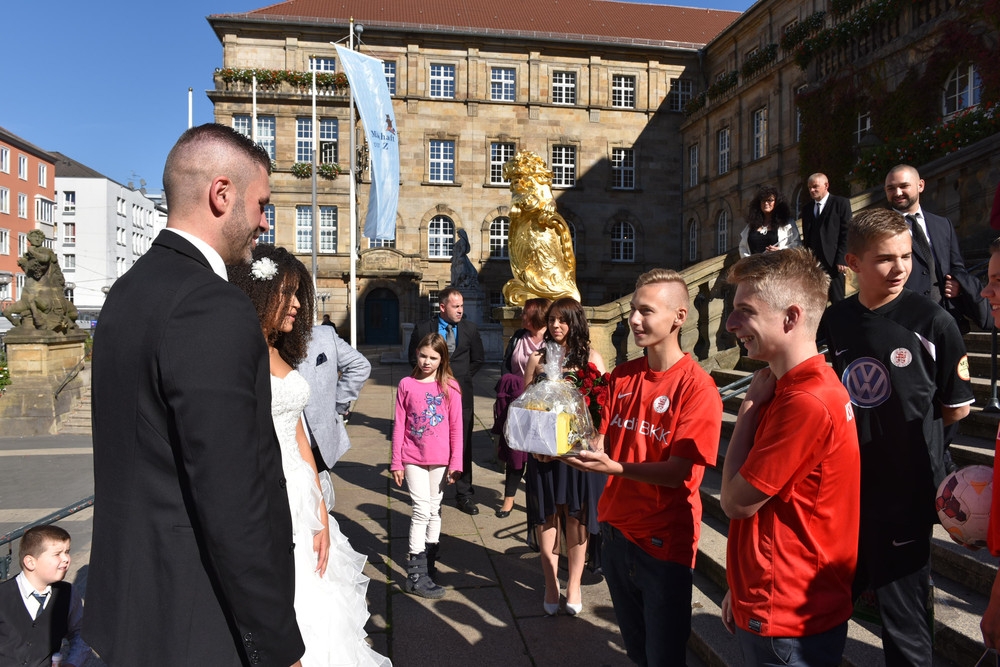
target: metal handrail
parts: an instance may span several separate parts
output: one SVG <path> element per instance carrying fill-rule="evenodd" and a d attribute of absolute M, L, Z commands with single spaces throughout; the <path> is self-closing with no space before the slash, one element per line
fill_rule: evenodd
<path fill-rule="evenodd" d="M 744 392 L 749 386 L 755 374 L 751 373 L 746 376 L 734 381 L 733 382 L 718 389 L 722 401 L 725 401 L 732 397 Z M 818 352 L 820 354 L 826 355 L 829 347 L 824 344 L 819 347 Z"/>
<path fill-rule="evenodd" d="M 94 494 L 31 523 L 22 526 L 6 534 L 0 536 L 0 546 L 8 544 L 8 552 L 4 557 L 0 557 L 0 582 L 8 579 L 12 560 L 12 550 L 10 544 L 21 537 L 28 530 L 37 526 L 48 525 L 64 519 L 78 512 L 93 506 L 94 502 Z"/>

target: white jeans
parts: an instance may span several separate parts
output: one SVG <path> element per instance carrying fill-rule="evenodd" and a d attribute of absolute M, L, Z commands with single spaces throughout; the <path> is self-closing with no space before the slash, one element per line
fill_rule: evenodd
<path fill-rule="evenodd" d="M 406 464 L 404 468 L 404 475 L 412 502 L 412 514 L 409 535 L 409 553 L 418 554 L 424 551 L 427 543 L 437 543 L 440 537 L 441 527 L 440 511 L 443 495 L 443 479 L 447 466 L 425 466 Z"/>

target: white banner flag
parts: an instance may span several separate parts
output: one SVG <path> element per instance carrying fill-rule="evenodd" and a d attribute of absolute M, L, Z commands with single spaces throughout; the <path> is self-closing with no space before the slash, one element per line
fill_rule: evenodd
<path fill-rule="evenodd" d="M 338 46 L 337 51 L 352 90 L 361 117 L 369 147 L 369 166 L 371 181 L 369 200 L 363 235 L 368 238 L 390 240 L 395 238 L 395 223 L 399 194 L 399 145 L 392 103 L 385 77 L 382 61 Z"/>

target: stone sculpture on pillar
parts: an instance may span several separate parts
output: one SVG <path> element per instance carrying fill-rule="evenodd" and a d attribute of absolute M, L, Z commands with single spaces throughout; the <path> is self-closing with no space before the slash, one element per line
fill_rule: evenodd
<path fill-rule="evenodd" d="M 32 331 L 66 333 L 76 328 L 77 309 L 65 296 L 66 283 L 55 252 L 44 246 L 45 235 L 41 230 L 35 229 L 28 233 L 29 246 L 24 255 L 16 261 L 25 273 L 25 281 L 18 300 L 4 308 L 2 313 L 14 326 L 16 332 L 26 334 Z"/>

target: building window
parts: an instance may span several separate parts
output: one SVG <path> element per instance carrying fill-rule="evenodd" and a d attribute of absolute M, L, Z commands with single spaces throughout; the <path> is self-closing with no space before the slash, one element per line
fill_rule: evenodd
<path fill-rule="evenodd" d="M 36 195 L 35 204 L 35 221 L 44 224 L 53 224 L 53 214 L 55 207 L 55 202 Z"/>
<path fill-rule="evenodd" d="M 271 160 L 275 160 L 275 116 L 258 116 L 257 118 L 257 136 L 256 141 L 268 154 Z M 252 138 L 251 127 L 251 116 L 247 115 L 233 115 L 233 129 L 247 137 Z"/>
<path fill-rule="evenodd" d="M 627 75 L 612 75 L 612 106 L 618 108 L 635 108 L 636 77 Z"/>
<path fill-rule="evenodd" d="M 503 165 L 514 157 L 515 147 L 515 143 L 499 142 L 492 142 L 490 145 L 490 177 L 489 182 L 492 184 L 509 184 L 508 180 L 504 179 L 503 174 Z"/>
<path fill-rule="evenodd" d="M 125 216 L 127 209 L 126 202 L 122 197 L 118 197 L 116 201 L 116 209 L 117 215 L 121 216 Z"/>
<path fill-rule="evenodd" d="M 43 188 L 47 187 L 47 165 L 39 163 L 38 168 L 38 185 Z"/>
<path fill-rule="evenodd" d="M 0 301 L 5 301 L 10 300 L 11 294 L 11 285 L 8 283 L 0 284 Z"/>
<path fill-rule="evenodd" d="M 429 147 L 429 181 L 435 183 L 454 183 L 454 164 L 455 142 L 450 140 L 431 140 Z"/>
<path fill-rule="evenodd" d="M 689 187 L 693 187 L 698 185 L 699 173 L 699 144 L 695 144 L 689 147 L 689 158 L 688 162 L 689 174 Z"/>
<path fill-rule="evenodd" d="M 268 224 L 268 231 L 258 237 L 258 243 L 271 244 L 275 244 L 275 208 L 273 204 L 269 204 L 265 206 L 264 211 L 265 218 Z"/>
<path fill-rule="evenodd" d="M 296 121 L 296 162 L 312 163 L 312 158 L 313 138 L 311 118 L 298 118 Z"/>
<path fill-rule="evenodd" d="M 62 268 L 65 270 L 75 270 L 76 266 L 76 254 L 64 254 L 63 257 Z"/>
<path fill-rule="evenodd" d="M 799 142 L 801 139 L 803 131 L 803 124 L 801 108 L 796 103 L 796 109 L 795 113 L 796 119 L 795 141 Z M 806 87 L 805 85 L 798 87 L 796 92 L 798 97 L 805 93 Z"/>
<path fill-rule="evenodd" d="M 7 229 L 0 229 L 0 255 L 10 255 L 10 231 Z"/>
<path fill-rule="evenodd" d="M 496 101 L 515 101 L 515 88 L 516 76 L 514 68 L 507 68 L 493 67 L 491 70 L 491 100 Z"/>
<path fill-rule="evenodd" d="M 8 148 L 0 146 L 0 172 L 10 174 L 10 152 Z"/>
<path fill-rule="evenodd" d="M 76 204 L 76 195 L 75 191 L 63 191 L 63 198 L 64 203 L 63 212 L 65 214 L 75 214 Z"/>
<path fill-rule="evenodd" d="M 668 95 L 670 111 L 681 112 L 691 100 L 693 96 L 693 81 L 685 79 L 674 78 L 670 80 L 670 91 Z"/>
<path fill-rule="evenodd" d="M 612 261 L 617 262 L 634 262 L 635 258 L 635 231 L 633 226 L 629 223 L 621 221 L 614 224 L 612 231 Z"/>
<path fill-rule="evenodd" d="M 15 281 L 17 296 L 20 296 L 23 292 L 24 287 L 26 278 L 25 274 L 21 273 L 17 273 L 15 277 Z"/>
<path fill-rule="evenodd" d="M 567 221 L 566 223 L 569 230 L 570 235 L 571 239 L 571 244 L 575 255 L 577 251 L 577 233 L 575 225 L 571 222 Z"/>
<path fill-rule="evenodd" d="M 613 189 L 633 190 L 636 186 L 635 161 L 635 156 L 634 149 L 630 148 L 612 148 L 611 160 L 613 179 Z"/>
<path fill-rule="evenodd" d="M 318 253 L 335 254 L 337 243 L 337 206 L 319 206 L 319 213 L 320 217 L 319 224 L 319 240 Z M 296 206 L 296 252 L 312 252 L 313 227 L 312 222 L 312 206 Z"/>
<path fill-rule="evenodd" d="M 337 119 L 320 119 L 319 126 L 320 164 L 336 164 L 338 161 L 339 124 Z"/>
<path fill-rule="evenodd" d="M 388 89 L 390 95 L 396 95 L 396 61 L 383 61 L 383 69 Z"/>
<path fill-rule="evenodd" d="M 455 66 L 442 64 L 430 64 L 430 97 L 452 99 L 455 97 Z"/>
<path fill-rule="evenodd" d="M 18 217 L 23 219 L 27 219 L 28 215 L 27 208 L 28 210 L 28 198 L 26 194 L 22 193 L 18 193 Z"/>
<path fill-rule="evenodd" d="M 558 187 L 571 187 L 575 186 L 576 180 L 576 148 L 573 146 L 553 146 L 551 165 L 553 173 L 553 178 L 552 185 Z"/>
<path fill-rule="evenodd" d="M 75 244 L 76 240 L 76 223 L 63 223 L 63 243 L 69 245 Z"/>
<path fill-rule="evenodd" d="M 717 245 L 716 254 L 721 255 L 727 253 L 729 249 L 729 220 L 727 211 L 723 210 L 718 214 L 717 221 Z"/>
<path fill-rule="evenodd" d="M 767 107 L 762 107 L 753 112 L 752 126 L 753 145 L 752 156 L 754 160 L 765 157 L 767 153 Z"/>
<path fill-rule="evenodd" d="M 572 105 L 576 104 L 576 72 L 557 71 L 552 73 L 552 103 L 559 105 Z"/>
<path fill-rule="evenodd" d="M 23 256 L 27 252 L 28 244 L 28 238 L 26 233 L 18 233 L 18 256 Z"/>
<path fill-rule="evenodd" d="M 698 238 L 698 231 L 697 226 L 694 220 L 689 221 L 688 246 L 688 258 L 689 262 L 695 262 L 698 258 L 698 250 L 697 246 Z"/>
<path fill-rule="evenodd" d="M 866 112 L 862 113 L 859 113 L 857 117 L 857 126 L 855 136 L 855 143 L 859 144 L 864 137 L 868 134 L 872 127 L 871 116 L 871 112 Z"/>
<path fill-rule="evenodd" d="M 28 164 L 28 158 L 23 155 L 18 155 L 18 176 L 20 180 L 27 180 Z"/>
<path fill-rule="evenodd" d="M 396 242 L 395 238 L 391 239 L 376 239 L 368 238 L 368 248 L 396 248 Z"/>
<path fill-rule="evenodd" d="M 0 213 L 5 214 L 10 214 L 10 193 L 9 189 L 4 187 L 0 187 Z"/>
<path fill-rule="evenodd" d="M 494 219 L 491 223 L 489 233 L 489 237 L 490 259 L 505 259 L 509 258 L 508 248 L 509 218 L 501 216 Z"/>
<path fill-rule="evenodd" d="M 721 175 L 728 173 L 730 169 L 730 132 L 729 128 L 725 128 L 718 131 L 717 135 L 718 157 L 718 174 Z"/>
<path fill-rule="evenodd" d="M 440 313 L 439 306 L 439 290 L 429 290 L 428 295 L 428 306 L 431 319 L 438 317 Z"/>
<path fill-rule="evenodd" d="M 961 66 L 952 71 L 946 82 L 943 97 L 943 115 L 949 115 L 965 109 L 976 106 L 980 103 L 983 85 L 981 77 L 975 66 L 970 64 Z"/>
<path fill-rule="evenodd" d="M 430 222 L 428 228 L 428 256 L 431 258 L 451 258 L 454 242 L 454 225 L 451 219 L 446 216 L 440 215 L 434 217 Z"/>
<path fill-rule="evenodd" d="M 336 72 L 336 59 L 329 57 L 309 57 L 309 71 L 324 72 Z"/>

